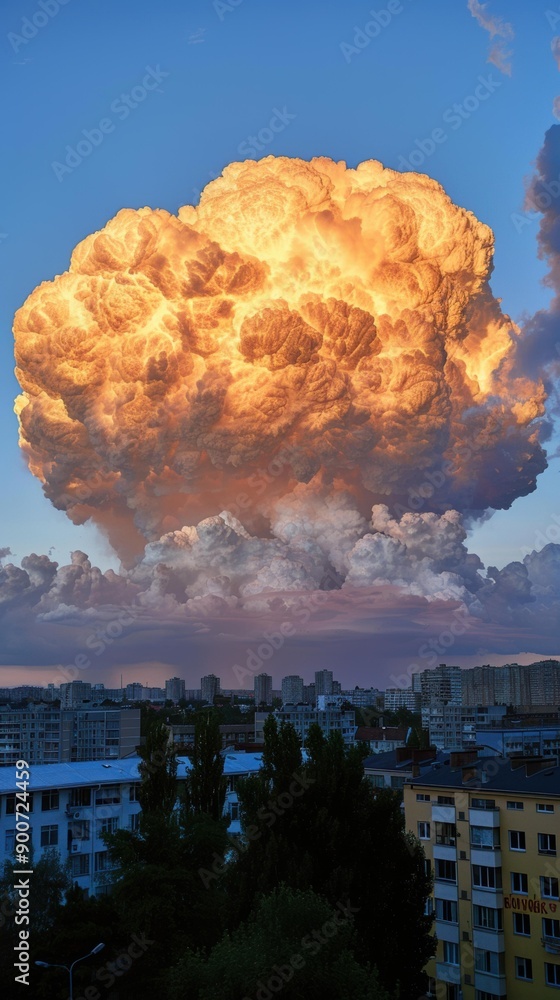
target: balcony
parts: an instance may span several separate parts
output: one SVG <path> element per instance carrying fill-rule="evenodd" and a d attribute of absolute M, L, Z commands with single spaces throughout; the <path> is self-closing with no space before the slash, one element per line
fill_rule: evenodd
<path fill-rule="evenodd" d="M 477 928 L 476 926 L 473 930 L 473 945 L 475 948 L 493 952 L 503 953 L 505 949 L 504 931 L 496 931 L 486 928 Z"/>
<path fill-rule="evenodd" d="M 541 940 L 542 945 L 547 953 L 555 955 L 560 955 L 560 938 L 554 937 L 544 936 Z"/>
<path fill-rule="evenodd" d="M 495 909 L 503 908 L 503 888 L 482 888 L 473 886 L 471 893 L 472 905 L 486 906 Z"/>
<path fill-rule="evenodd" d="M 471 808 L 469 810 L 469 822 L 471 826 L 488 827 L 494 828 L 500 826 L 500 810 L 496 808 L 489 809 Z"/>
<path fill-rule="evenodd" d="M 436 965 L 436 979 L 448 983 L 459 985 L 460 983 L 460 966 L 442 962 L 438 962 Z"/>
<path fill-rule="evenodd" d="M 447 805 L 439 805 L 435 802 L 432 806 L 432 822 L 450 823 L 455 824 L 456 820 L 456 811 L 455 806 Z"/>
<path fill-rule="evenodd" d="M 502 867 L 502 854 L 500 849 L 491 849 L 483 847 L 478 847 L 471 844 L 471 863 L 482 866 L 493 868 L 498 868 Z"/>
<path fill-rule="evenodd" d="M 505 976 L 495 976 L 489 973 L 475 972 L 475 988 L 481 991 L 485 991 L 491 995 L 502 997 L 506 997 L 506 980 Z"/>
<path fill-rule="evenodd" d="M 435 844 L 433 848 L 433 856 L 434 860 L 440 859 L 445 860 L 455 861 L 457 857 L 457 850 L 455 846 L 443 844 Z"/>
<path fill-rule="evenodd" d="M 459 928 L 458 923 L 454 923 L 447 921 L 435 920 L 435 933 L 438 941 L 446 941 L 459 944 Z"/>
<path fill-rule="evenodd" d="M 458 886 L 454 883 L 444 881 L 440 881 L 436 879 L 434 883 L 434 897 L 440 899 L 456 901 L 458 900 Z"/>

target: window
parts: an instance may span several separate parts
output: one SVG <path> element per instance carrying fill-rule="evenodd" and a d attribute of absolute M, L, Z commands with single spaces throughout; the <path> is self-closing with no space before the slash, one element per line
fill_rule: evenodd
<path fill-rule="evenodd" d="M 400 790 L 404 788 L 404 776 L 399 776 L 391 775 L 391 788 L 395 790 Z"/>
<path fill-rule="evenodd" d="M 524 806 L 523 801 L 507 801 L 507 810 L 523 810 Z"/>
<path fill-rule="evenodd" d="M 545 855 L 556 856 L 556 835 L 552 834 L 538 833 L 538 852 Z"/>
<path fill-rule="evenodd" d="M 559 881 L 557 877 L 542 876 L 540 880 L 541 884 L 541 897 L 548 898 L 558 899 L 559 895 L 558 891 L 559 887 Z"/>
<path fill-rule="evenodd" d="M 543 918 L 542 922 L 543 938 L 555 939 L 560 940 L 560 920 L 551 918 Z"/>
<path fill-rule="evenodd" d="M 513 932 L 517 935 L 530 936 L 531 931 L 530 928 L 530 917 L 528 914 L 518 913 L 513 913 Z"/>
<path fill-rule="evenodd" d="M 500 1000 L 500 997 L 496 994 L 492 993 L 482 990 L 475 990 L 475 1000 Z"/>
<path fill-rule="evenodd" d="M 436 919 L 439 920 L 453 923 L 457 923 L 458 919 L 458 906 L 456 901 L 436 898 Z"/>
<path fill-rule="evenodd" d="M 456 883 L 456 863 L 448 860 L 436 859 L 435 862 L 435 878 L 444 881 Z"/>
<path fill-rule="evenodd" d="M 526 851 L 526 841 L 525 832 L 510 830 L 509 833 L 509 848 L 513 851 Z"/>
<path fill-rule="evenodd" d="M 230 820 L 233 822 L 239 819 L 239 802 L 230 802 Z M 427 839 L 429 839 L 429 824 L 424 824 L 428 826 L 428 832 Z"/>
<path fill-rule="evenodd" d="M 478 928 L 493 930 L 502 930 L 502 910 L 483 906 L 475 905 L 473 914 L 474 918 L 474 926 Z"/>
<path fill-rule="evenodd" d="M 475 949 L 475 971 L 496 975 L 503 975 L 504 967 L 504 955 L 498 953 L 482 949 Z"/>
<path fill-rule="evenodd" d="M 70 837 L 72 839 L 83 841 L 88 841 L 90 838 L 90 823 L 88 819 L 83 821 L 75 821 L 69 824 L 68 828 Z"/>
<path fill-rule="evenodd" d="M 454 805 L 454 798 L 450 796 L 438 795 L 437 800 L 438 805 Z"/>
<path fill-rule="evenodd" d="M 444 960 L 445 963 L 455 965 L 459 965 L 459 950 L 458 945 L 459 944 L 445 941 L 443 942 Z"/>
<path fill-rule="evenodd" d="M 451 823 L 442 823 L 436 822 L 435 826 L 436 840 L 436 844 L 441 845 L 456 846 L 456 825 Z"/>
<path fill-rule="evenodd" d="M 470 830 L 471 836 L 471 846 L 492 850 L 500 847 L 500 834 L 498 828 L 471 826 Z"/>
<path fill-rule="evenodd" d="M 113 834 L 119 829 L 119 821 L 118 817 L 110 817 L 98 821 L 98 836 L 105 834 Z"/>
<path fill-rule="evenodd" d="M 471 801 L 471 807 L 481 809 L 495 809 L 495 800 L 474 798 Z"/>
<path fill-rule="evenodd" d="M 15 814 L 15 794 L 11 794 L 6 797 L 6 815 L 11 815 Z"/>
<path fill-rule="evenodd" d="M 129 816 L 129 829 L 133 832 L 137 832 L 140 827 L 140 819 L 141 813 L 137 813 Z"/>
<path fill-rule="evenodd" d="M 138 802 L 139 800 L 140 783 L 137 783 L 130 786 L 129 793 L 129 800 L 132 802 Z"/>
<path fill-rule="evenodd" d="M 424 908 L 424 916 L 432 917 L 434 916 L 433 901 L 432 897 L 427 897 Z"/>
<path fill-rule="evenodd" d="M 70 807 L 81 807 L 90 806 L 91 802 L 91 788 L 75 788 L 70 791 L 69 804 Z"/>
<path fill-rule="evenodd" d="M 474 887 L 489 889 L 496 889 L 502 887 L 501 868 L 495 868 L 477 865 L 472 865 L 472 883 Z"/>
<path fill-rule="evenodd" d="M 532 971 L 532 960 L 528 958 L 520 957 L 515 956 L 515 962 L 516 978 L 524 980 L 532 980 L 533 976 Z"/>
<path fill-rule="evenodd" d="M 545 979 L 546 985 L 560 987 L 560 965 L 555 963 L 547 963 L 545 965 Z"/>
<path fill-rule="evenodd" d="M 110 861 L 109 855 L 109 851 L 101 851 L 95 853 L 95 872 L 102 872 L 110 869 L 113 867 Z"/>
<path fill-rule="evenodd" d="M 536 811 L 540 813 L 554 813 L 554 805 L 550 804 L 538 803 L 536 807 Z"/>
<path fill-rule="evenodd" d="M 16 831 L 15 830 L 7 830 L 5 833 L 5 852 L 9 855 L 13 853 L 15 849 L 15 835 Z"/>
<path fill-rule="evenodd" d="M 58 845 L 58 826 L 56 825 L 41 826 L 41 834 L 40 843 L 41 847 L 49 847 Z"/>
<path fill-rule="evenodd" d="M 526 873 L 512 872 L 511 875 L 511 889 L 512 893 L 524 894 L 528 894 L 528 877 Z"/>
<path fill-rule="evenodd" d="M 54 791 L 50 790 L 42 793 L 42 811 L 47 811 L 59 809 L 59 794 L 58 789 Z"/>
<path fill-rule="evenodd" d="M 430 794 L 421 793 L 417 793 L 416 796 L 416 801 L 430 801 Z"/>
<path fill-rule="evenodd" d="M 418 827 L 418 839 L 430 840 L 430 822 L 419 821 L 417 825 Z"/>
<path fill-rule="evenodd" d="M 384 775 L 380 774 L 375 774 L 367 776 L 373 787 L 378 788 L 385 787 L 385 779 Z"/>
<path fill-rule="evenodd" d="M 96 791 L 95 799 L 96 805 L 115 804 L 119 804 L 121 800 L 120 797 L 120 788 L 117 786 L 107 786 Z"/>
<path fill-rule="evenodd" d="M 70 859 L 72 877 L 80 877 L 89 875 L 90 869 L 90 856 L 87 854 L 81 854 L 76 856 L 72 856 Z"/>

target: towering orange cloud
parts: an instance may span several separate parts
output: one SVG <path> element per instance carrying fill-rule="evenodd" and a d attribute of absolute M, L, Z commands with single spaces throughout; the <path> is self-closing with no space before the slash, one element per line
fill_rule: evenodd
<path fill-rule="evenodd" d="M 538 441 L 538 419 L 544 412 L 543 384 L 514 374 L 519 332 L 488 288 L 494 242 L 491 230 L 451 200 L 437 183 L 424 175 L 398 173 L 370 160 L 352 169 L 328 159 L 269 158 L 232 164 L 203 191 L 198 207 L 184 206 L 176 217 L 163 210 L 126 209 L 75 248 L 68 271 L 35 289 L 15 317 L 17 375 L 23 391 L 16 401 L 22 450 L 50 500 L 79 524 L 91 517 L 106 530 L 118 551 L 127 559 L 164 534 L 231 508 L 244 496 L 244 527 L 267 538 L 284 500 L 307 483 L 322 497 L 345 493 L 365 517 L 377 503 L 409 508 L 411 497 L 428 474 L 435 485 L 423 510 L 468 512 L 509 506 L 516 497 L 530 492 L 547 461 Z"/>

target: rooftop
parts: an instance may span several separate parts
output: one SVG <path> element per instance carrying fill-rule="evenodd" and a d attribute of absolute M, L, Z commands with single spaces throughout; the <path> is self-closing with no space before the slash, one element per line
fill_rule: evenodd
<path fill-rule="evenodd" d="M 114 761 L 97 761 L 34 765 L 30 767 L 29 791 L 36 791 L 94 785 L 112 785 L 140 781 L 138 767 L 142 759 L 137 755 Z M 227 753 L 224 757 L 224 774 L 227 777 L 257 772 L 262 765 L 262 754 L 249 752 Z M 17 792 L 15 767 L 0 767 L 0 794 Z M 177 775 L 179 779 L 184 778 L 190 767 L 189 757 L 178 757 L 178 766 Z"/>
<path fill-rule="evenodd" d="M 436 763 L 418 777 L 411 779 L 411 784 L 420 784 L 425 787 L 479 790 L 483 796 L 495 792 L 523 793 L 549 797 L 560 797 L 560 767 L 555 762 L 557 758 L 551 758 L 551 764 L 532 771 L 530 758 L 510 758 L 498 756 L 488 756 L 466 766 L 471 777 L 467 780 L 463 780 L 463 768 Z"/>

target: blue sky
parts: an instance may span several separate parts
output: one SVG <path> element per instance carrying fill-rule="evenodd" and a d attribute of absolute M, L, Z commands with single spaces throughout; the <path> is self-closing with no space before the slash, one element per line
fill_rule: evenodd
<path fill-rule="evenodd" d="M 513 74 L 509 78 L 487 63 L 488 37 L 467 10 L 466 0 L 404 0 L 385 27 L 357 53 L 345 49 L 370 19 L 371 4 L 347 0 L 299 2 L 180 0 L 69 0 L 63 5 L 47 0 L 46 22 L 23 44 L 21 24 L 42 10 L 37 0 L 5 0 L 0 11 L 4 108 L 3 205 L 0 217 L 1 302 L 0 379 L 1 545 L 10 546 L 17 561 L 28 552 L 52 552 L 53 559 L 65 562 L 71 549 L 82 548 L 103 568 L 118 562 L 93 526 L 76 527 L 50 505 L 19 454 L 13 400 L 19 388 L 13 374 L 12 315 L 38 283 L 66 270 L 73 247 L 124 207 L 159 206 L 172 212 L 197 200 L 200 189 L 230 161 L 245 158 L 242 146 L 267 125 L 277 110 L 294 117 L 258 153 L 303 157 L 325 155 L 352 165 L 373 158 L 394 169 L 438 127 L 446 136 L 419 168 L 439 181 L 457 204 L 466 207 L 495 230 L 496 248 L 492 290 L 517 322 L 547 304 L 551 294 L 541 285 L 546 266 L 537 257 L 538 220 L 530 214 L 521 218 L 524 189 L 547 128 L 554 122 L 551 111 L 560 80 L 550 49 L 553 32 L 545 11 L 560 9 L 513 0 L 491 0 L 492 12 L 514 23 Z M 486 563 L 502 566 L 535 545 L 537 535 L 556 523 L 558 460 L 553 460 L 534 493 L 475 529 L 470 545 Z M 113 126 L 92 153 L 62 176 L 56 166 L 103 118 Z M 470 97 L 485 80 L 489 95 L 458 127 L 451 127 L 450 108 Z M 159 85 L 125 115 L 120 98 L 138 88 L 151 69 L 160 77 Z"/>
<path fill-rule="evenodd" d="M 240 157 L 238 146 L 267 125 L 275 107 L 296 116 L 261 152 L 305 157 L 322 154 L 354 164 L 372 157 L 393 168 L 441 125 L 448 136 L 420 168 L 441 182 L 452 198 L 491 226 L 497 237 L 493 289 L 516 320 L 549 301 L 541 282 L 545 266 L 536 259 L 536 216 L 515 225 L 511 215 L 521 210 L 525 182 L 551 119 L 551 104 L 560 80 L 549 49 L 553 32 L 541 6 L 517 2 L 493 4 L 493 11 L 513 21 L 516 33 L 511 79 L 486 64 L 487 37 L 461 1 L 444 5 L 436 0 L 403 0 L 401 11 L 360 52 L 345 56 L 341 45 L 353 45 L 355 31 L 369 21 L 369 5 L 357 2 L 275 3 L 244 0 L 231 8 L 210 2 L 70 0 L 24 45 L 20 40 L 23 19 L 41 10 L 34 2 L 2 4 L 3 92 L 11 94 L 5 106 L 4 204 L 0 221 L 3 284 L 0 380 L 1 462 L 5 477 L 0 498 L 1 541 L 18 555 L 54 547 L 53 558 L 64 559 L 72 547 L 85 548 L 103 567 L 112 561 L 107 545 L 93 527 L 76 527 L 49 505 L 19 454 L 12 402 L 18 388 L 14 377 L 11 331 L 13 314 L 36 284 L 66 269 L 72 249 L 79 240 L 102 226 L 121 207 L 160 206 L 172 211 L 197 198 L 197 192 L 230 161 Z M 554 512 L 558 464 L 554 462 L 532 497 L 521 500 L 478 530 L 473 544 L 486 561 L 504 565 L 516 547 L 531 546 L 539 526 L 546 528 Z M 116 127 L 87 158 L 59 181 L 52 166 L 108 115 Z M 149 65 L 169 75 L 125 118 L 110 111 L 111 104 L 140 84 Z M 443 117 L 456 101 L 462 103 L 490 73 L 496 89 L 460 126 L 452 128 Z"/>

